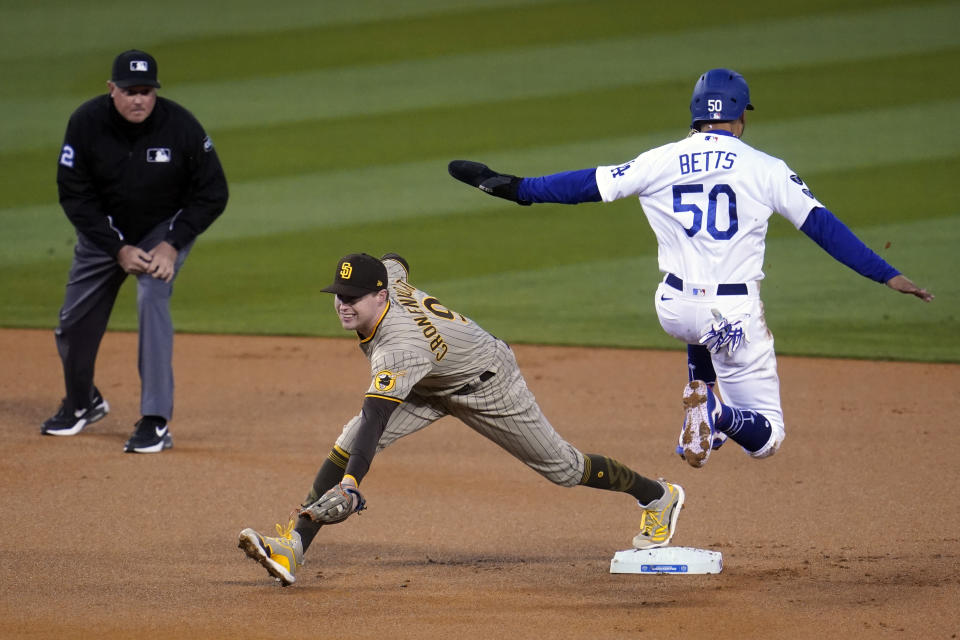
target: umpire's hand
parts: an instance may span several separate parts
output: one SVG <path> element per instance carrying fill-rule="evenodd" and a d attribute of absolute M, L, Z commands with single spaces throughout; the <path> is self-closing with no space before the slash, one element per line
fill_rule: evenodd
<path fill-rule="evenodd" d="M 133 245 L 124 245 L 119 251 L 117 255 L 117 261 L 119 266 L 128 274 L 138 274 L 145 273 L 150 266 L 151 261 L 151 257 L 149 253 Z"/>
<path fill-rule="evenodd" d="M 150 259 L 150 264 L 146 271 L 150 275 L 155 278 L 160 279 L 167 283 L 171 282 L 175 274 L 175 263 L 179 252 L 172 245 L 164 240 L 149 252 Z"/>
<path fill-rule="evenodd" d="M 117 261 L 120 267 L 128 274 L 147 274 L 168 283 L 172 281 L 175 274 L 175 264 L 178 252 L 173 246 L 164 241 L 148 252 L 132 245 L 124 245 L 117 254 Z"/>

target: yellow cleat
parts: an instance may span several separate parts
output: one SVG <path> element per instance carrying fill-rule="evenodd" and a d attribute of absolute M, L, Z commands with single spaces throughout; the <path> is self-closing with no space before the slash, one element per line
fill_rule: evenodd
<path fill-rule="evenodd" d="M 246 555 L 266 568 L 269 574 L 278 580 L 282 586 L 289 586 L 296 581 L 295 574 L 297 569 L 303 565 L 303 551 L 300 536 L 294 529 L 294 519 L 291 518 L 286 527 L 276 524 L 277 537 L 267 537 L 263 536 L 251 528 L 247 528 L 240 532 L 238 547 L 244 551 Z"/>
<path fill-rule="evenodd" d="M 671 484 L 661 480 L 660 484 L 665 488 L 663 496 L 647 505 L 640 505 L 643 510 L 641 518 L 640 531 L 633 539 L 633 546 L 638 549 L 650 549 L 664 546 L 669 543 L 674 533 L 678 517 L 684 501 L 684 491 L 679 485 Z"/>

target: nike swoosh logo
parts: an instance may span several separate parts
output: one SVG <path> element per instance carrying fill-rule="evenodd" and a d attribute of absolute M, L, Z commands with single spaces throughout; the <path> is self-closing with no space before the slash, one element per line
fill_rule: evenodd
<path fill-rule="evenodd" d="M 164 437 L 167 431 L 167 426 L 163 426 L 165 427 L 155 427 L 155 432 L 157 437 L 160 438 Z"/>
<path fill-rule="evenodd" d="M 660 298 L 662 302 L 663 301 L 668 301 L 673 300 L 673 298 L 669 298 L 667 297 L 662 294 Z"/>

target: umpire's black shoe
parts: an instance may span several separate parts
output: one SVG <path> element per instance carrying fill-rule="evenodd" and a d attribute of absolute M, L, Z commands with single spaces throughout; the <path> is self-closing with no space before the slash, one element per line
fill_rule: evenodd
<path fill-rule="evenodd" d="M 105 417 L 109 412 L 109 405 L 95 386 L 93 396 L 89 407 L 74 410 L 68 407 L 64 398 L 58 411 L 55 415 L 44 422 L 41 428 L 41 433 L 45 435 L 70 436 L 80 433 L 86 425 L 91 424 Z"/>
<path fill-rule="evenodd" d="M 166 420 L 158 416 L 145 416 L 136 423 L 134 432 L 126 443 L 124 451 L 135 453 L 157 453 L 173 447 L 172 438 Z"/>

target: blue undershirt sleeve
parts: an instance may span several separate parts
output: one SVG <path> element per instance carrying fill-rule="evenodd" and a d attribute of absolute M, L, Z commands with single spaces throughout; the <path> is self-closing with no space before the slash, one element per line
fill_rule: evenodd
<path fill-rule="evenodd" d="M 568 171 L 539 177 L 523 178 L 518 186 L 518 200 L 536 203 L 551 203 L 574 204 L 585 202 L 598 202 L 602 200 L 596 181 L 596 168 Z"/>
<path fill-rule="evenodd" d="M 802 231 L 835 259 L 862 275 L 883 284 L 900 273 L 867 246 L 842 222 L 826 208 L 816 206 L 808 215 L 800 229 Z"/>

